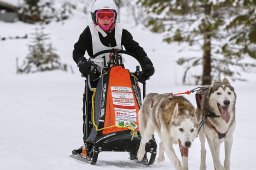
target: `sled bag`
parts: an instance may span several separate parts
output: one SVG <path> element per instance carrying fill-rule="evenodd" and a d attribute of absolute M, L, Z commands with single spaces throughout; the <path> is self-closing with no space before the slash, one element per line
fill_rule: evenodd
<path fill-rule="evenodd" d="M 100 110 L 99 123 L 99 128 L 103 128 L 102 134 L 107 134 L 132 129 L 137 131 L 138 123 L 138 113 L 141 102 L 140 91 L 138 84 L 134 77 L 130 74 L 129 70 L 126 69 L 121 66 L 115 66 L 110 69 L 108 74 L 103 76 L 102 83 L 103 87 L 101 91 L 101 100 L 100 104 L 102 108 L 96 110 Z"/>

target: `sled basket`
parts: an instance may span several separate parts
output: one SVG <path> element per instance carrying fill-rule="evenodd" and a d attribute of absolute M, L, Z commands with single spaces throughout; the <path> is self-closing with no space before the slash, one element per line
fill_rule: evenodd
<path fill-rule="evenodd" d="M 94 91 L 94 94 L 92 100 L 93 104 L 92 109 L 92 116 L 93 128 L 91 133 L 88 140 L 94 141 L 97 136 L 106 135 L 111 133 L 129 130 L 134 134 L 138 129 L 138 113 L 141 102 L 140 89 L 136 80 L 130 73 L 129 71 L 121 66 L 115 66 L 110 68 L 109 72 L 103 75 L 100 79 L 98 83 L 97 87 Z"/>

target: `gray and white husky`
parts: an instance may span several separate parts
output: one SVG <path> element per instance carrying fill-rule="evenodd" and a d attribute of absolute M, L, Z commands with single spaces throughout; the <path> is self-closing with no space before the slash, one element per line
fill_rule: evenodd
<path fill-rule="evenodd" d="M 223 81 L 214 81 L 205 92 L 202 96 L 201 103 L 200 101 L 198 106 L 200 106 L 196 109 L 196 113 L 199 121 L 204 120 L 202 128 L 199 133 L 199 136 L 201 144 L 201 161 L 200 170 L 206 170 L 206 158 L 205 141 L 205 137 L 206 137 L 210 148 L 213 160 L 214 166 L 216 170 L 230 170 L 230 161 L 231 151 L 233 140 L 233 134 L 235 127 L 235 114 L 236 94 L 234 89 L 226 78 L 224 78 Z M 220 145 L 223 141 L 225 145 L 225 155 L 224 168 L 222 165 L 220 159 Z"/>
<path fill-rule="evenodd" d="M 198 122 L 195 113 L 195 109 L 191 103 L 182 96 L 174 96 L 170 94 L 163 94 L 151 93 L 146 96 L 142 106 L 139 113 L 139 127 L 142 137 L 139 149 L 137 154 L 138 160 L 142 160 L 145 154 L 145 146 L 147 142 L 151 139 L 154 132 L 156 130 L 161 140 L 160 142 L 159 155 L 158 162 L 164 161 L 164 150 L 171 161 L 174 165 L 176 170 L 188 169 L 188 148 L 190 148 L 193 140 L 196 138 L 198 130 Z M 178 142 L 180 149 L 182 157 L 182 165 L 180 162 L 173 148 L 173 144 L 177 144 Z"/>

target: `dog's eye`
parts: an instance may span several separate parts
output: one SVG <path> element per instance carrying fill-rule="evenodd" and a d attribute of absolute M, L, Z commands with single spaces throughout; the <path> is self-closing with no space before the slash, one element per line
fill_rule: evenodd
<path fill-rule="evenodd" d="M 184 131 L 183 128 L 179 128 L 179 131 L 183 132 Z"/>
<path fill-rule="evenodd" d="M 195 132 L 194 131 L 194 129 L 191 129 L 191 133 Z"/>
<path fill-rule="evenodd" d="M 221 95 L 221 93 L 219 92 L 217 92 L 217 95 Z"/>
<path fill-rule="evenodd" d="M 228 95 L 231 95 L 231 92 L 228 92 Z"/>

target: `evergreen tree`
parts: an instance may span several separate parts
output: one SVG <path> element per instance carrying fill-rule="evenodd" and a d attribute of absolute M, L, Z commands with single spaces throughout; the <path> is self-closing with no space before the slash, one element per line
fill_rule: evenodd
<path fill-rule="evenodd" d="M 48 40 L 49 42 L 49 35 L 44 33 L 43 31 L 43 27 L 39 29 L 36 29 L 35 33 L 31 36 L 33 36 L 33 40 L 31 45 L 29 45 L 29 53 L 25 59 L 23 65 L 19 68 L 17 72 L 20 73 L 31 73 L 47 71 L 54 70 L 63 70 L 67 67 L 66 66 L 65 64 L 61 64 L 59 60 L 60 60 L 59 56 L 56 53 L 54 48 L 53 48 L 51 43 L 47 43 Z"/>
<path fill-rule="evenodd" d="M 59 7 L 54 6 L 54 2 L 51 0 L 24 0 L 24 2 L 20 7 L 18 11 L 19 15 L 21 21 L 29 23 L 38 23 L 38 22 L 46 24 L 50 23 L 52 21 L 58 21 L 56 22 L 62 21 L 68 19 L 71 14 L 72 14 L 72 10 L 76 8 L 71 2 L 66 2 L 62 3 Z"/>
<path fill-rule="evenodd" d="M 255 65 L 241 62 L 241 59 L 247 56 L 249 56 L 256 59 L 256 0 L 243 0 L 239 1 L 235 0 L 224 0 L 220 1 L 212 0 L 182 0 L 178 1 L 174 0 L 137 0 L 140 5 L 144 6 L 149 15 L 146 26 L 147 26 L 154 32 L 162 32 L 166 33 L 164 39 L 167 43 L 179 42 L 183 42 L 187 43 L 191 46 L 196 47 L 200 46 L 202 50 L 202 57 L 197 56 L 189 58 L 180 58 L 177 64 L 188 64 L 183 79 L 185 83 L 186 80 L 186 76 L 191 69 L 198 66 L 202 66 L 203 70 L 202 74 L 194 75 L 199 83 L 199 79 L 203 85 L 210 84 L 213 77 L 216 78 L 221 78 L 221 76 L 233 76 L 240 73 L 235 67 L 240 67 L 246 71 L 250 71 L 250 68 L 255 67 Z"/>

